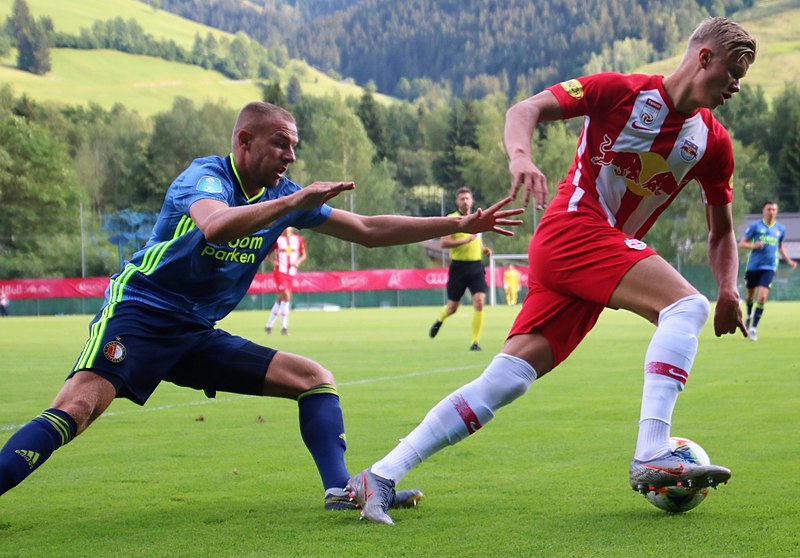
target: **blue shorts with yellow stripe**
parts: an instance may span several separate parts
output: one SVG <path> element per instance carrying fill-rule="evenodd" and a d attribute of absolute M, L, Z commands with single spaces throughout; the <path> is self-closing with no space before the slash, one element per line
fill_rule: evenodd
<path fill-rule="evenodd" d="M 89 338 L 69 377 L 82 370 L 90 370 L 111 382 L 117 390 L 117 397 L 125 397 L 142 406 L 161 381 L 204 391 L 211 398 L 219 391 L 261 396 L 267 371 L 276 350 L 258 345 L 244 338 L 232 335 L 186 314 L 158 309 L 136 301 L 123 301 L 105 306 L 89 324 Z"/>

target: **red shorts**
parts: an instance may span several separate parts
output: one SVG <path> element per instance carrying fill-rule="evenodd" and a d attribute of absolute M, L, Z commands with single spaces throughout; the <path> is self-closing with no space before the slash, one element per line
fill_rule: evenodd
<path fill-rule="evenodd" d="M 631 237 L 590 213 L 562 212 L 542 220 L 529 244 L 529 260 L 528 293 L 508 337 L 538 331 L 548 340 L 554 354 L 554 366 L 565 360 L 593 327 L 622 278 L 634 264 L 656 253 L 643 242 Z"/>
<path fill-rule="evenodd" d="M 294 276 L 284 273 L 280 271 L 277 268 L 273 270 L 274 279 L 276 284 L 277 291 L 282 291 L 291 292 L 292 290 Z"/>

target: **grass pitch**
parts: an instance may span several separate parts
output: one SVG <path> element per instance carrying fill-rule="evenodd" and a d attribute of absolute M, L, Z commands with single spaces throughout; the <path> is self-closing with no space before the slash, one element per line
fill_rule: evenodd
<path fill-rule="evenodd" d="M 359 522 L 357 513 L 323 512 L 321 484 L 299 436 L 294 402 L 223 394 L 211 401 L 199 393 L 164 383 L 144 408 L 120 399 L 83 435 L 59 451 L 27 481 L 0 498 L 0 556 L 238 556 L 677 556 L 797 556 L 800 552 L 797 424 L 800 417 L 800 381 L 797 374 L 800 303 L 770 302 L 756 344 L 731 335 L 717 340 L 707 325 L 691 379 L 676 408 L 673 432 L 703 444 L 713 461 L 733 468 L 734 477 L 698 508 L 684 515 L 666 515 L 629 489 L 627 472 L 635 441 L 642 379 L 642 359 L 653 328 L 630 314 L 608 311 L 575 354 L 471 439 L 438 454 L 410 474 L 400 486 L 421 488 L 427 496 L 418 509 L 394 511 L 395 527 Z M 446 322 L 436 340 L 426 335 L 440 308 L 427 307 L 292 313 L 290 337 L 264 335 L 265 313 L 235 312 L 221 325 L 232 332 L 316 359 L 336 373 L 347 425 L 349 466 L 354 473 L 384 455 L 446 394 L 479 374 L 501 346 L 516 310 L 504 307 L 488 308 L 481 353 L 468 352 L 471 310 L 463 308 Z M 69 317 L 15 317 L 0 320 L 0 442 L 48 405 L 84 342 L 89 316 Z"/>

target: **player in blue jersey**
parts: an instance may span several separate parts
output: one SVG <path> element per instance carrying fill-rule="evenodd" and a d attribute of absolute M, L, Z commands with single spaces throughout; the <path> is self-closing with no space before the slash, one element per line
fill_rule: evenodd
<path fill-rule="evenodd" d="M 779 253 L 793 270 L 798 265 L 788 254 L 783 244 L 785 233 L 785 226 L 777 222 L 778 204 L 769 200 L 762 209 L 763 218 L 750 224 L 745 231 L 739 243 L 739 247 L 750 250 L 745 274 L 746 292 L 746 325 L 748 329 L 748 337 L 753 341 L 757 341 L 757 330 L 779 261 Z"/>
<path fill-rule="evenodd" d="M 410 243 L 460 232 L 474 234 L 490 231 L 511 235 L 503 226 L 517 226 L 521 221 L 509 218 L 523 209 L 500 209 L 512 200 L 504 199 L 488 209 L 457 218 L 439 217 L 422 218 L 390 215 L 364 216 L 330 207 L 325 202 L 356 186 L 351 182 L 316 182 L 303 188 L 283 176 L 294 159 L 298 135 L 293 115 L 275 105 L 257 102 L 246 105 L 239 113 L 232 134 L 232 153 L 226 157 L 213 156 L 197 159 L 171 184 L 149 241 L 110 281 L 103 307 L 90 324 L 88 341 L 51 406 L 11 436 L 0 450 L 0 495 L 22 482 L 59 448 L 84 431 L 119 396 L 143 405 L 162 380 L 201 391 L 213 398 L 217 391 L 288 398 L 298 401 L 300 433 L 318 468 L 325 491 L 325 509 L 352 509 L 356 507 L 344 490 L 350 476 L 343 460 L 346 447 L 343 419 L 333 375 L 319 364 L 304 357 L 259 345 L 216 328 L 215 323 L 231 312 L 245 295 L 260 265 L 285 227 L 305 228 L 370 247 Z M 392 503 L 399 506 L 413 506 L 422 494 L 414 490 L 400 494 Z"/>

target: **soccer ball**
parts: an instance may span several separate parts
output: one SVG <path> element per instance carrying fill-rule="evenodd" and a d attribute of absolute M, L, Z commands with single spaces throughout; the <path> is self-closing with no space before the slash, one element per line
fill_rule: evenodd
<path fill-rule="evenodd" d="M 709 494 L 709 489 L 705 487 L 698 489 L 680 486 L 668 486 L 655 491 L 651 491 L 646 494 L 647 500 L 658 508 L 670 513 L 682 513 L 690 510 L 700 505 Z M 670 437 L 670 447 L 672 451 L 677 451 L 680 456 L 694 463 L 702 465 L 710 465 L 711 461 L 704 449 L 697 443 L 685 438 L 677 437 Z"/>

